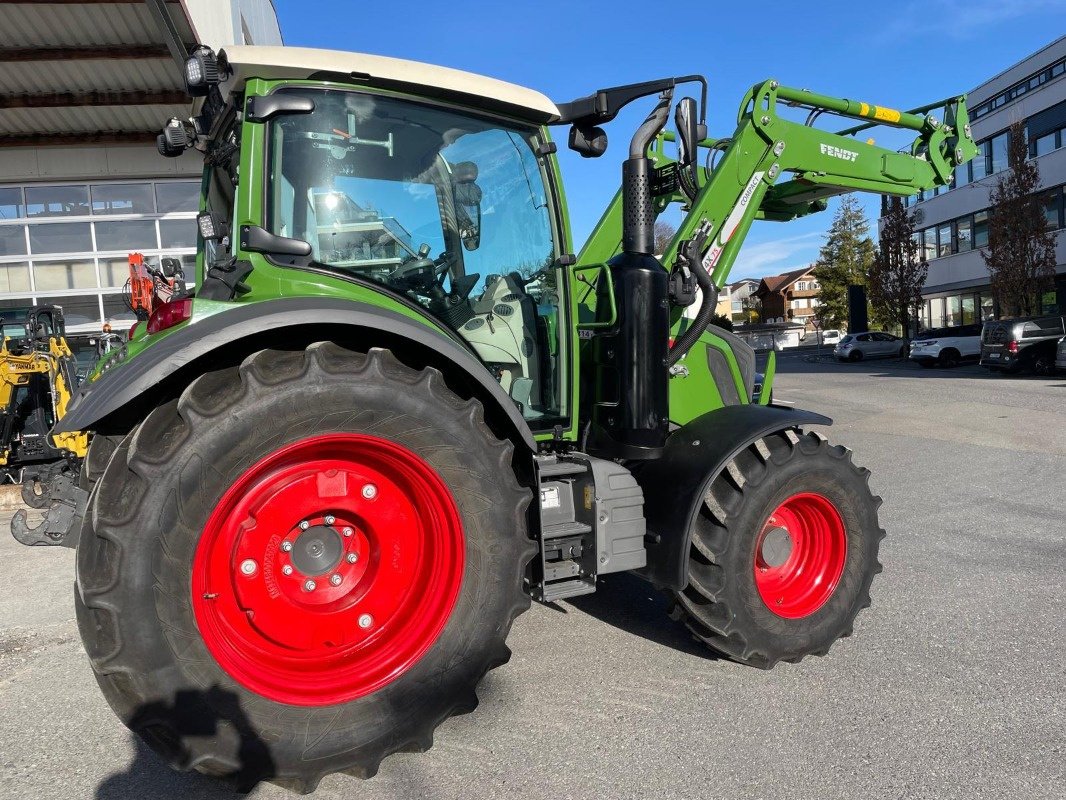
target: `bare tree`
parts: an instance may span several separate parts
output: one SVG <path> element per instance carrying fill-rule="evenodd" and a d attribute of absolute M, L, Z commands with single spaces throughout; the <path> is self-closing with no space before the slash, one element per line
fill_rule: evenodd
<path fill-rule="evenodd" d="M 655 222 L 654 229 L 654 250 L 656 254 L 661 255 L 663 254 L 676 233 L 676 227 L 665 221 L 660 220 Z"/>
<path fill-rule="evenodd" d="M 914 229 L 914 218 L 904 207 L 900 197 L 891 197 L 879 238 L 879 249 L 874 258 L 869 275 L 869 285 L 871 301 L 879 316 L 902 329 L 904 337 L 908 337 L 908 330 L 922 302 L 922 292 L 928 272 L 928 263 L 921 257 Z"/>
<path fill-rule="evenodd" d="M 1008 169 L 997 181 L 990 194 L 989 234 L 988 247 L 981 253 L 990 273 L 992 292 L 1005 316 L 1031 315 L 1040 312 L 1040 295 L 1053 287 L 1055 275 L 1055 236 L 1047 224 L 1041 195 L 1036 193 L 1040 179 L 1037 164 L 1028 159 L 1028 147 L 1023 123 L 1019 121 L 1011 125 L 1008 149 Z"/>

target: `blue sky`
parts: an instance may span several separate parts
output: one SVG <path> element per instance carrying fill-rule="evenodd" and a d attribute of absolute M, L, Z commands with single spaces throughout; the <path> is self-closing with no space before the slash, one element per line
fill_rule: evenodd
<path fill-rule="evenodd" d="M 349 0 L 275 0 L 284 36 L 288 45 L 341 49 L 414 59 L 472 71 L 534 88 L 561 102 L 610 86 L 699 71 L 710 80 L 710 134 L 724 137 L 732 132 L 741 95 L 754 83 L 767 78 L 819 92 L 899 108 L 913 107 L 970 89 L 1066 32 L 1066 0 L 909 0 L 865 4 L 827 0 L 817 3 L 776 2 L 651 5 L 623 0 L 606 3 L 559 2 L 552 0 L 531 4 L 412 0 L 390 3 L 353 2 Z M 555 130 L 578 248 L 617 189 L 630 135 L 649 109 L 636 102 L 607 128 L 611 145 L 604 158 L 585 161 L 565 148 L 566 128 Z M 786 224 L 756 223 L 738 259 L 731 278 L 777 274 L 813 261 L 832 217 L 830 211 Z M 876 198 L 861 195 L 873 225 L 878 205 Z M 875 133 L 886 146 L 903 144 Z"/>

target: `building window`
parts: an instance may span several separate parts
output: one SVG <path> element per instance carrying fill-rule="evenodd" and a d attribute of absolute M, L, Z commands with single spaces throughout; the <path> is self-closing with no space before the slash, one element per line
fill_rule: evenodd
<path fill-rule="evenodd" d="M 0 220 L 5 220 L 18 219 L 24 216 L 24 207 L 22 199 L 22 190 L 18 187 L 0 188 Z"/>
<path fill-rule="evenodd" d="M 949 223 L 938 226 L 937 231 L 938 243 L 937 256 L 942 256 L 951 255 L 952 249 L 951 224 Z"/>
<path fill-rule="evenodd" d="M 1061 217 L 1062 205 L 1062 188 L 1058 187 L 1045 194 L 1042 199 L 1042 203 L 1047 224 L 1050 229 L 1054 230 L 1062 227 Z"/>
<path fill-rule="evenodd" d="M 170 248 L 191 248 L 196 246 L 197 238 L 197 228 L 195 220 L 161 220 L 159 224 L 160 230 L 161 247 L 165 249 Z"/>
<path fill-rule="evenodd" d="M 159 214 L 166 214 L 180 212 L 197 212 L 199 208 L 200 182 L 183 181 L 183 182 L 160 183 L 156 185 L 156 194 Z"/>
<path fill-rule="evenodd" d="M 965 252 L 972 249 L 972 218 L 968 216 L 958 219 L 955 224 L 956 230 L 957 252 Z"/>
<path fill-rule="evenodd" d="M 992 294 L 989 292 L 982 292 L 979 296 L 981 319 L 986 320 L 994 318 L 994 302 Z"/>
<path fill-rule="evenodd" d="M 98 251 L 139 251 L 149 249 L 158 249 L 156 226 L 154 220 L 128 220 L 129 221 L 101 222 L 95 223 L 96 241 L 96 247 Z"/>
<path fill-rule="evenodd" d="M 944 326 L 944 298 L 934 298 L 930 300 L 930 328 L 939 328 Z"/>
<path fill-rule="evenodd" d="M 96 185 L 91 188 L 92 206 L 92 213 L 98 215 L 121 214 L 150 214 L 155 212 L 152 184 L 143 183 L 141 184 L 106 184 Z"/>
<path fill-rule="evenodd" d="M 971 162 L 967 162 L 956 167 L 954 174 L 955 187 L 960 187 L 969 183 L 971 179 L 970 176 L 970 168 Z"/>
<path fill-rule="evenodd" d="M 4 226 L 0 226 L 0 256 L 11 255 L 25 255 L 27 251 L 26 248 L 26 237 L 25 228 L 20 225 L 8 225 Z"/>
<path fill-rule="evenodd" d="M 945 298 L 946 307 L 945 320 L 946 326 L 951 327 L 957 326 L 961 324 L 961 297 L 957 295 Z"/>
<path fill-rule="evenodd" d="M 1008 165 L 1008 148 L 1009 132 L 1005 131 L 991 139 L 989 143 L 989 151 L 986 163 L 989 175 L 994 174 L 1006 169 Z"/>
<path fill-rule="evenodd" d="M 1030 149 L 1030 154 L 1037 157 L 1045 155 L 1057 149 L 1061 146 L 1061 138 L 1062 130 L 1049 133 L 1037 138 L 1031 142 Z"/>
<path fill-rule="evenodd" d="M 973 220 L 973 244 L 974 248 L 980 248 L 988 246 L 988 211 L 980 211 L 974 213 Z"/>
<path fill-rule="evenodd" d="M 34 284 L 37 291 L 60 291 L 76 289 L 96 289 L 98 284 L 94 264 L 91 260 L 65 260 L 52 262 L 35 261 L 33 267 Z"/>
<path fill-rule="evenodd" d="M 977 321 L 977 300 L 975 295 L 964 295 L 961 299 L 961 324 L 965 325 L 972 324 Z"/>
<path fill-rule="evenodd" d="M 48 186 L 44 187 L 32 186 L 25 187 L 26 211 L 28 218 L 66 216 L 87 216 L 90 212 L 88 186 Z"/>
<path fill-rule="evenodd" d="M 806 281 L 798 281 L 795 286 L 797 291 L 805 291 L 808 289 L 808 285 Z"/>
<path fill-rule="evenodd" d="M 30 248 L 32 253 L 40 254 L 91 252 L 93 249 L 90 223 L 48 223 L 29 226 L 30 236 Z"/>
<path fill-rule="evenodd" d="M 28 292 L 30 288 L 29 266 L 26 262 L 0 263 L 0 292 L 8 293 L 17 292 Z"/>
<path fill-rule="evenodd" d="M 935 228 L 929 228 L 922 231 L 922 249 L 923 259 L 927 261 L 937 257 L 936 232 Z"/>

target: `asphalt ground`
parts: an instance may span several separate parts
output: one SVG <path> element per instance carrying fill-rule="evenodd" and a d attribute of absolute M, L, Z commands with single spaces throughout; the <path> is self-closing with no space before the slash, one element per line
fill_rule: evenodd
<path fill-rule="evenodd" d="M 430 753 L 392 756 L 369 783 L 338 774 L 324 780 L 319 798 L 770 798 L 1066 798 L 1066 584 L 1066 379 L 995 378 L 975 367 L 929 371 L 901 362 L 810 363 L 806 353 L 782 354 L 775 396 L 835 417 L 827 436 L 854 449 L 856 461 L 873 469 L 873 489 L 883 496 L 884 572 L 874 584 L 873 606 L 860 616 L 854 636 L 837 644 L 829 655 L 763 672 L 712 658 L 664 615 L 664 601 L 635 577 L 611 576 L 595 595 L 555 607 L 536 606 L 517 621 L 510 639 L 515 657 L 483 683 L 479 709 L 442 725 Z M 130 737 L 100 697 L 78 641 L 72 602 L 73 553 L 63 549 L 23 547 L 0 535 L 0 798 L 196 799 L 236 797 L 229 790 L 202 776 L 173 773 Z M 261 785 L 251 798 L 287 797 L 277 786 Z"/>

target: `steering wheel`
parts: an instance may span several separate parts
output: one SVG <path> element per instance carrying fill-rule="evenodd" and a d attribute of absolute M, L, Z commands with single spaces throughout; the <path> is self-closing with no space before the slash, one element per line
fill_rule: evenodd
<path fill-rule="evenodd" d="M 406 290 L 411 291 L 431 297 L 437 296 L 443 293 L 443 282 L 452 261 L 446 252 L 434 259 L 417 255 L 412 256 L 406 260 L 396 269 L 388 275 L 387 282 Z"/>

